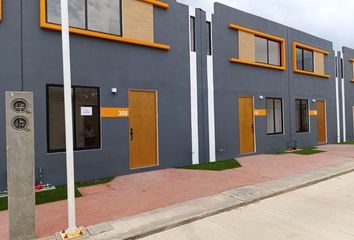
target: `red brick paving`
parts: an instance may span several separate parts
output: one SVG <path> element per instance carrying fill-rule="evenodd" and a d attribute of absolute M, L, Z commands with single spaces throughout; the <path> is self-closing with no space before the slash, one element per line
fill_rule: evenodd
<path fill-rule="evenodd" d="M 118 177 L 108 184 L 82 188 L 83 197 L 76 199 L 78 225 L 91 225 L 132 215 L 164 207 L 186 201 L 211 195 L 235 188 L 267 181 L 278 178 L 292 175 L 306 171 L 350 160 L 354 157 L 354 145 L 326 145 L 319 147 L 329 152 L 307 156 L 293 154 L 279 155 L 260 155 L 238 158 L 243 168 L 228 170 L 223 172 L 169 169 Z M 66 228 L 67 210 L 66 200 L 42 205 L 36 206 L 37 236 L 42 237 L 51 235 L 55 232 Z M 1 239 L 7 239 L 8 218 L 7 211 L 0 212 L 0 233 Z"/>

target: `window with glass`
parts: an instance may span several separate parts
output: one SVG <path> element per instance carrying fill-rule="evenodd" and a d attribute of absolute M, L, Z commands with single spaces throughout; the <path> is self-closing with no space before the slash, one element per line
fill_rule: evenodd
<path fill-rule="evenodd" d="M 270 135 L 283 134 L 283 106 L 282 99 L 280 98 L 267 98 L 266 100 L 267 120 L 267 134 Z"/>
<path fill-rule="evenodd" d="M 313 51 L 297 47 L 296 50 L 296 61 L 297 69 L 300 70 L 311 72 L 314 72 L 314 53 Z"/>
<path fill-rule="evenodd" d="M 309 132 L 309 115 L 308 100 L 300 99 L 296 99 L 295 102 L 295 108 L 296 126 L 296 132 Z"/>
<path fill-rule="evenodd" d="M 212 35 L 211 30 L 212 32 L 211 23 L 212 22 L 207 22 L 207 55 L 212 55 Z"/>
<path fill-rule="evenodd" d="M 69 0 L 69 24 L 71 27 L 83 29 L 93 31 L 111 34 L 121 36 L 121 0 Z M 61 24 L 61 15 L 60 0 L 46 0 L 47 12 L 47 22 L 55 24 Z"/>
<path fill-rule="evenodd" d="M 99 89 L 94 87 L 81 87 L 73 86 L 72 91 L 73 106 L 74 148 L 76 150 L 98 149 L 101 147 L 100 134 L 100 112 L 99 93 Z M 65 131 L 64 98 L 64 91 L 62 86 L 58 85 L 47 85 L 47 132 L 48 152 L 58 152 L 65 151 Z"/>
<path fill-rule="evenodd" d="M 262 63 L 279 66 L 281 65 L 281 43 L 276 41 L 271 40 L 257 36 L 255 36 L 255 46 L 256 62 Z"/>
<path fill-rule="evenodd" d="M 195 33 L 195 17 L 191 16 L 193 17 L 190 17 L 190 47 L 192 52 L 195 52 L 196 50 Z"/>

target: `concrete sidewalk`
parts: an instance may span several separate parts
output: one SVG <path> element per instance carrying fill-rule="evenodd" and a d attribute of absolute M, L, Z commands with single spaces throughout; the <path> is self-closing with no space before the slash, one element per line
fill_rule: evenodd
<path fill-rule="evenodd" d="M 300 174 L 250 186 L 242 187 L 204 198 L 194 200 L 149 212 L 115 221 L 111 221 L 85 228 L 90 235 L 82 239 L 95 240 L 109 240 L 113 239 L 118 240 L 138 239 L 147 236 L 212 216 L 254 203 L 264 199 L 270 198 L 281 194 L 318 183 L 345 174 L 350 173 L 354 171 L 354 161 L 347 162 L 338 164 Z M 57 238 L 52 237 L 46 239 L 52 239 L 61 240 L 57 235 Z"/>
<path fill-rule="evenodd" d="M 354 240 L 354 173 L 350 173 L 345 175 L 288 193 L 261 201 L 253 204 L 187 224 L 143 238 L 145 240 L 196 240 L 200 239 L 205 240 L 231 240 L 235 239 L 248 240 L 332 240 Z"/>
<path fill-rule="evenodd" d="M 261 155 L 239 158 L 242 168 L 229 170 L 221 172 L 170 169 L 118 177 L 109 184 L 79 189 L 85 196 L 77 199 L 77 220 L 79 225 L 89 226 L 108 221 L 111 224 L 106 224 L 93 228 L 88 228 L 92 234 L 105 230 L 113 230 L 118 227 L 121 235 L 129 235 L 133 231 L 136 236 L 137 229 L 131 229 L 129 222 L 133 221 L 132 226 L 140 226 L 139 222 L 143 224 L 140 230 L 153 229 L 152 225 L 161 227 L 161 223 L 179 224 L 222 211 L 248 203 L 250 199 L 238 199 L 229 196 L 236 189 L 243 191 L 242 195 L 248 194 L 257 198 L 270 196 L 270 192 L 262 192 L 257 184 L 263 183 L 265 188 L 269 183 L 272 188 L 272 194 L 276 194 L 323 179 L 352 170 L 353 164 L 354 149 L 353 145 L 327 145 L 319 147 L 327 152 L 309 156 L 291 154 L 277 155 Z M 36 206 L 37 222 L 37 237 L 44 237 L 66 228 L 66 200 L 42 205 Z M 0 235 L 7 237 L 7 212 L 0 212 Z M 306 178 L 293 177 L 302 173 L 320 169 L 325 167 L 329 168 L 315 173 L 315 179 L 312 174 Z M 166 218 L 155 217 L 149 218 L 151 211 L 155 211 Z M 187 202 L 198 198 L 197 202 L 191 205 Z M 249 185 L 257 185 L 255 187 L 240 188 Z M 282 178 L 281 182 L 270 182 Z M 222 192 L 232 191 L 226 194 Z M 279 188 L 274 190 L 275 185 Z"/>

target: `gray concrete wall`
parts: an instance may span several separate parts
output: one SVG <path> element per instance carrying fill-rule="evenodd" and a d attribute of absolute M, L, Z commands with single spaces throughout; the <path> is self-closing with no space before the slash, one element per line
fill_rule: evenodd
<path fill-rule="evenodd" d="M 153 89 L 158 91 L 159 162 L 160 166 L 141 170 L 129 170 L 129 164 L 128 119 L 102 119 L 101 126 L 102 150 L 81 151 L 75 152 L 76 181 L 95 179 L 100 177 L 121 175 L 144 171 L 191 164 L 190 88 L 189 67 L 188 7 L 172 0 L 168 0 L 170 7 L 166 10 L 154 7 L 155 42 L 171 45 L 172 49 L 167 51 L 106 40 L 75 35 L 71 35 L 71 42 L 72 84 L 76 85 L 100 87 L 101 107 L 128 107 L 128 88 Z M 36 169 L 42 167 L 44 171 L 44 181 L 54 184 L 61 184 L 66 181 L 65 164 L 65 153 L 47 153 L 46 108 L 46 84 L 62 84 L 62 74 L 61 36 L 59 32 L 39 28 L 39 1 L 23 1 L 23 64 L 23 89 L 27 91 L 33 91 L 36 110 Z M 8 9 L 6 1 L 4 13 L 9 12 L 14 22 L 11 30 L 3 30 L 0 34 L 10 33 L 14 36 L 1 37 L 0 41 L 9 41 L 2 46 L 12 43 L 14 49 L 2 49 L 7 54 L 1 54 L 0 61 L 7 62 L 0 72 L 6 69 L 13 72 L 1 72 L 2 79 L 9 79 L 8 89 L 16 90 L 21 86 L 13 84 L 20 79 L 20 43 L 16 42 L 20 37 L 19 15 L 13 14 L 20 7 L 11 0 L 12 9 Z M 118 88 L 118 95 L 112 95 L 110 91 L 112 87 Z M 11 23 L 5 18 L 0 27 L 5 27 Z M 11 56 L 12 63 L 6 59 L 4 55 Z M 1 158 L 1 166 L 3 166 L 5 158 Z M 1 187 L 5 184 L 2 176 Z M 4 154 L 3 144 L 1 153 Z"/>
<path fill-rule="evenodd" d="M 35 184 L 34 169 L 35 164 L 34 151 L 34 137 L 33 98 L 33 94 L 29 92 L 6 92 L 6 135 L 7 156 L 8 190 L 9 227 L 9 239 L 14 240 L 30 240 L 35 239 L 35 195 L 34 188 Z M 27 106 L 26 110 L 21 112 L 15 112 L 12 103 L 20 99 L 25 99 Z M 21 118 L 27 122 L 22 128 L 13 123 L 14 118 Z"/>
<path fill-rule="evenodd" d="M 6 173 L 6 146 L 5 142 L 6 138 L 5 131 L 5 91 L 10 90 L 21 90 L 22 75 L 21 72 L 21 30 L 20 32 L 21 24 L 21 1 L 17 0 L 3 1 L 3 19 L 0 23 L 0 77 L 1 81 L 0 88 L 0 157 L 0 191 L 5 189 L 7 176 Z"/>
<path fill-rule="evenodd" d="M 287 28 L 281 25 L 218 3 L 215 3 L 215 9 L 213 35 L 214 35 L 214 74 L 215 96 L 215 113 L 216 137 L 217 159 L 228 159 L 239 155 L 239 139 L 238 96 L 250 96 L 254 97 L 254 104 L 256 109 L 266 109 L 266 100 L 259 100 L 259 96 L 283 98 L 283 106 L 289 106 L 288 93 L 288 73 L 289 72 L 229 62 L 229 58 L 234 57 L 238 58 L 238 32 L 229 28 L 228 25 L 232 23 L 284 38 L 287 38 Z M 286 149 L 290 134 L 289 107 L 284 107 L 284 134 L 280 135 L 268 136 L 266 129 L 266 117 L 256 117 L 255 123 L 256 141 L 256 148 L 258 153 L 276 151 L 280 149 Z"/>
<path fill-rule="evenodd" d="M 290 51 L 292 42 L 297 42 L 321 49 L 330 52 L 330 55 L 325 56 L 325 73 L 331 76 L 330 79 L 296 73 L 292 72 L 292 54 L 288 54 L 289 70 L 290 92 L 290 101 L 292 102 L 290 106 L 291 112 L 291 121 L 293 122 L 291 130 L 292 134 L 292 139 L 296 141 L 300 147 L 307 146 L 314 146 L 318 144 L 317 135 L 317 117 L 310 117 L 310 133 L 296 133 L 294 119 L 295 121 L 295 108 L 294 99 L 298 98 L 303 99 L 309 99 L 309 108 L 316 111 L 316 104 L 311 101 L 313 99 L 326 101 L 327 119 L 327 137 L 328 143 L 335 143 L 337 134 L 336 128 L 337 124 L 336 117 L 335 72 L 334 57 L 333 46 L 331 42 L 305 33 L 294 29 L 288 28 L 288 48 Z"/>
<path fill-rule="evenodd" d="M 343 47 L 343 51 L 344 57 L 343 61 L 344 65 L 344 74 L 345 90 L 346 112 L 346 124 L 347 140 L 354 140 L 354 121 L 353 117 L 354 95 L 354 83 L 350 81 L 353 80 L 353 64 L 354 63 L 349 60 L 354 58 L 354 49 L 351 49 L 347 47 Z"/>

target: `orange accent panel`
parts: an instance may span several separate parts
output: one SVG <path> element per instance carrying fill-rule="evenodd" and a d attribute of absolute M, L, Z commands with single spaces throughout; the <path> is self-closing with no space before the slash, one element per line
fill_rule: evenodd
<path fill-rule="evenodd" d="M 165 9 L 169 8 L 169 4 L 159 1 L 155 0 L 138 0 L 144 2 L 149 3 L 157 7 L 159 7 Z"/>
<path fill-rule="evenodd" d="M 254 115 L 257 116 L 267 116 L 267 113 L 266 109 L 255 109 L 254 111 Z"/>
<path fill-rule="evenodd" d="M 249 61 L 241 59 L 235 58 L 230 58 L 230 62 L 234 63 L 238 63 L 252 65 L 262 67 L 274 69 L 281 70 L 285 70 L 285 67 L 272 65 L 268 64 L 261 63 Z"/>
<path fill-rule="evenodd" d="M 128 118 L 129 116 L 129 109 L 127 108 L 101 108 L 101 117 L 104 118 Z"/>
<path fill-rule="evenodd" d="M 280 66 L 275 66 L 268 64 L 246 61 L 239 59 L 235 58 L 231 58 L 230 60 L 231 62 L 247 64 L 263 67 L 271 68 L 281 70 L 285 70 L 286 68 L 286 42 L 284 38 L 279 37 L 268 34 L 244 27 L 233 24 L 229 24 L 229 28 L 236 30 L 247 32 L 255 35 L 256 36 L 262 37 L 279 42 L 280 42 L 281 46 L 281 61 L 282 65 Z"/>
<path fill-rule="evenodd" d="M 317 116 L 318 115 L 318 111 L 316 110 L 309 110 L 309 115 L 312 116 Z"/>
<path fill-rule="evenodd" d="M 137 45 L 166 50 L 170 50 L 171 46 L 159 43 L 156 43 L 150 42 L 134 39 L 126 38 L 119 36 L 103 33 L 96 32 L 88 30 L 86 30 L 75 28 L 70 27 L 69 29 L 70 33 L 98 38 L 109 40 Z M 46 21 L 46 1 L 44 0 L 40 0 L 40 27 L 43 28 L 57 31 L 61 31 L 61 26 L 56 24 L 48 23 Z"/>
<path fill-rule="evenodd" d="M 312 51 L 319 52 L 317 53 L 322 53 L 326 55 L 329 55 L 329 52 L 321 49 L 317 48 L 307 45 L 296 42 L 293 42 L 293 46 L 294 44 L 297 48 L 298 47 Z"/>
<path fill-rule="evenodd" d="M 3 16 L 2 9 L 3 11 L 2 7 L 2 3 L 3 5 L 2 0 L 0 0 L 0 20 L 1 22 Z"/>

